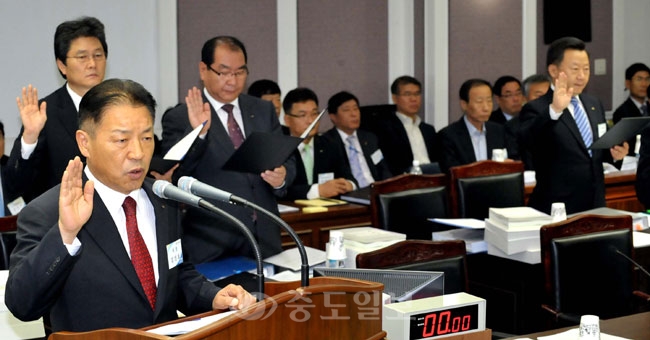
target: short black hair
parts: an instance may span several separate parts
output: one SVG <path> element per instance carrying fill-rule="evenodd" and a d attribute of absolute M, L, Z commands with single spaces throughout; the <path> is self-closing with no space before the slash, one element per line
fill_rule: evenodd
<path fill-rule="evenodd" d="M 551 83 L 551 80 L 548 75 L 542 74 L 534 74 L 524 79 L 522 88 L 524 96 L 528 95 L 530 89 L 530 85 L 534 84 L 545 83 Z"/>
<path fill-rule="evenodd" d="M 338 108 L 344 103 L 348 101 L 353 100 L 359 105 L 359 101 L 356 96 L 346 91 L 341 91 L 332 96 L 328 101 L 328 112 L 331 114 L 337 114 Z"/>
<path fill-rule="evenodd" d="M 631 80 L 637 72 L 644 71 L 650 73 L 650 68 L 646 65 L 642 63 L 634 63 L 627 68 L 625 72 L 625 79 L 627 80 Z"/>
<path fill-rule="evenodd" d="M 571 50 L 586 51 L 586 47 L 585 43 L 581 40 L 577 38 L 573 37 L 564 37 L 556 40 L 551 43 L 548 49 L 547 53 L 547 57 L 546 66 L 555 65 L 559 65 L 563 61 L 564 55 L 566 50 Z"/>
<path fill-rule="evenodd" d="M 208 66 L 213 64 L 214 60 L 214 52 L 218 46 L 225 46 L 229 47 L 233 51 L 241 51 L 244 56 L 245 62 L 247 65 L 247 53 L 244 44 L 238 39 L 234 37 L 230 36 L 218 36 L 213 38 L 212 38 L 205 42 L 202 48 L 201 55 L 201 61 Z"/>
<path fill-rule="evenodd" d="M 294 103 L 298 103 L 305 102 L 312 100 L 318 105 L 318 97 L 311 89 L 303 87 L 299 87 L 288 92 L 285 97 L 283 103 L 282 103 L 285 114 L 289 114 L 290 116 L 291 109 Z"/>
<path fill-rule="evenodd" d="M 264 95 L 273 94 L 281 94 L 281 91 L 277 83 L 271 80 L 266 79 L 262 79 L 256 81 L 251 84 L 248 90 L 248 94 L 256 97 L 260 98 Z"/>
<path fill-rule="evenodd" d="M 94 17 L 82 17 L 76 20 L 68 21 L 58 24 L 54 37 L 54 48 L 55 58 L 59 60 L 65 65 L 67 65 L 67 57 L 72 41 L 81 37 L 93 37 L 98 39 L 102 46 L 106 57 L 108 56 L 108 51 L 103 23 Z M 67 79 L 65 75 L 59 71 L 64 78 Z"/>
<path fill-rule="evenodd" d="M 79 106 L 79 128 L 92 134 L 92 125 L 86 125 L 91 123 L 96 124 L 100 123 L 107 108 L 113 106 L 120 105 L 145 106 L 151 114 L 152 119 L 155 119 L 155 112 L 156 102 L 152 95 L 140 84 L 134 81 L 126 79 L 109 79 L 93 87 L 83 96 Z"/>
<path fill-rule="evenodd" d="M 392 82 L 391 87 L 391 93 L 398 96 L 400 88 L 404 85 L 413 84 L 419 87 L 420 91 L 422 88 L 421 83 L 415 78 L 411 76 L 404 75 L 399 77 Z"/>
<path fill-rule="evenodd" d="M 492 91 L 492 87 L 490 83 L 486 80 L 477 78 L 473 78 L 473 79 L 466 80 L 461 86 L 459 91 L 459 95 L 460 99 L 466 102 L 469 102 L 469 93 L 471 89 L 478 86 L 485 85 Z"/>
<path fill-rule="evenodd" d="M 4 139 L 5 136 L 4 125 L 1 121 L 0 124 L 0 133 Z"/>
<path fill-rule="evenodd" d="M 522 85 L 520 81 L 520 80 L 514 77 L 515 76 L 506 75 L 497 79 L 492 89 L 492 90 L 495 95 L 500 97 L 502 94 L 502 90 L 504 86 L 508 83 L 512 82 L 516 82 L 519 86 L 521 89 Z"/>

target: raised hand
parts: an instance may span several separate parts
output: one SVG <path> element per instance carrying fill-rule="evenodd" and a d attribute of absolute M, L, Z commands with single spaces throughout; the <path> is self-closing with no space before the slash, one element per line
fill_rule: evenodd
<path fill-rule="evenodd" d="M 209 103 L 203 103 L 203 100 L 201 92 L 197 87 L 193 87 L 192 89 L 188 90 L 188 94 L 185 98 L 188 110 L 188 117 L 191 125 L 193 129 L 197 127 L 207 121 L 207 122 L 201 132 L 201 134 L 206 134 L 210 126 L 211 120 L 211 112 Z"/>
<path fill-rule="evenodd" d="M 574 89 L 568 87 L 568 83 L 567 76 L 564 72 L 560 72 L 559 76 L 555 81 L 555 89 L 553 95 L 553 101 L 551 104 L 552 109 L 556 112 L 559 113 L 563 112 L 564 109 L 568 107 L 572 97 L 573 97 Z"/>
<path fill-rule="evenodd" d="M 24 141 L 28 144 L 32 144 L 36 143 L 38 137 L 44 126 L 47 119 L 46 112 L 46 102 L 43 101 L 39 107 L 38 100 L 38 90 L 30 84 L 27 88 L 23 87 L 22 90 L 22 97 L 17 97 L 16 102 L 19 110 L 22 123 L 24 128 L 23 135 Z"/>
<path fill-rule="evenodd" d="M 83 164 L 78 156 L 70 160 L 62 177 L 59 199 L 59 215 L 58 226 L 64 243 L 71 244 L 83 226 L 89 219 L 91 215 L 93 207 L 94 183 L 89 180 L 82 189 L 82 178 Z"/>

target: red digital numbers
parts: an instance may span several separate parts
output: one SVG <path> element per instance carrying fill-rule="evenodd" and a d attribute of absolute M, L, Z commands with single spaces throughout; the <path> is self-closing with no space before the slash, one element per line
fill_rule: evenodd
<path fill-rule="evenodd" d="M 449 333 L 454 333 L 469 330 L 471 325 L 471 315 L 469 314 L 457 316 L 452 316 L 451 311 L 447 310 L 448 311 L 437 312 L 426 315 L 424 321 L 424 325 L 422 333 L 422 337 L 430 337 L 438 335 L 443 335 Z"/>

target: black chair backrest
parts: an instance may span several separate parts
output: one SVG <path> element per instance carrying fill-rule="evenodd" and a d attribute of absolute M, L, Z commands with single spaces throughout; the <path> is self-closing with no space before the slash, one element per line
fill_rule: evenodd
<path fill-rule="evenodd" d="M 632 293 L 634 289 L 632 264 L 615 250 L 631 256 L 632 233 L 628 230 L 613 230 L 552 239 L 551 241 L 552 270 L 555 286 L 555 307 L 563 313 L 577 315 L 594 314 L 604 319 L 626 315 L 633 312 L 634 303 Z"/>
<path fill-rule="evenodd" d="M 378 198 L 379 202 L 378 211 L 379 209 L 380 222 L 384 229 L 398 232 L 406 234 L 408 239 L 426 239 L 431 240 L 431 233 L 430 224 L 426 219 L 438 217 L 441 218 L 448 217 L 447 201 L 448 197 L 446 187 L 433 187 L 429 188 L 421 188 L 383 194 L 379 194 Z"/>
<path fill-rule="evenodd" d="M 477 177 L 463 178 L 458 178 L 459 218 L 473 218 L 482 220 L 488 217 L 490 207 L 501 208 L 523 206 L 525 201 L 524 198 L 524 185 L 523 172 L 515 173 Z"/>

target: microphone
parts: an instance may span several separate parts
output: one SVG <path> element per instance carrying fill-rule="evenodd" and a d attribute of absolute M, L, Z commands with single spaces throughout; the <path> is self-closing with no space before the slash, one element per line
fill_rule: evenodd
<path fill-rule="evenodd" d="M 301 285 L 305 287 L 309 286 L 309 267 L 307 255 L 305 248 L 299 237 L 291 227 L 278 216 L 263 208 L 251 202 L 223 190 L 211 186 L 189 176 L 183 176 L 178 181 L 179 187 L 184 190 L 192 194 L 206 198 L 215 199 L 224 202 L 249 207 L 263 214 L 271 219 L 285 231 L 289 234 L 292 239 L 296 244 L 301 258 Z"/>
<path fill-rule="evenodd" d="M 152 190 L 154 194 L 161 198 L 173 200 L 193 206 L 202 208 L 209 211 L 214 214 L 224 217 L 234 224 L 247 238 L 253 249 L 257 267 L 257 274 L 258 292 L 257 301 L 262 301 L 264 297 L 264 277 L 261 252 L 253 234 L 242 222 L 230 214 L 218 208 L 209 202 L 195 195 L 182 190 L 167 181 L 161 180 L 156 180 L 153 185 Z"/>
<path fill-rule="evenodd" d="M 632 263 L 647 276 L 650 277 L 650 272 L 649 272 L 642 266 L 637 262 L 616 248 L 615 246 L 611 245 L 610 244 L 610 249 L 614 251 Z"/>

